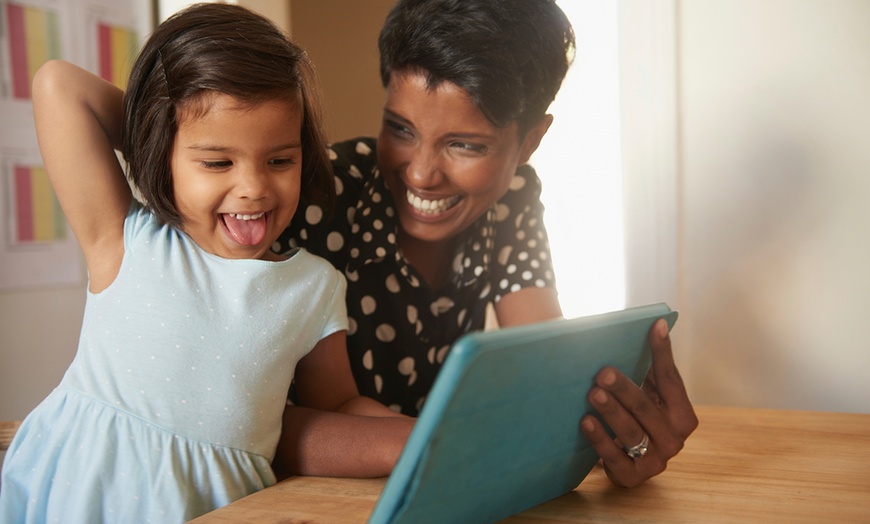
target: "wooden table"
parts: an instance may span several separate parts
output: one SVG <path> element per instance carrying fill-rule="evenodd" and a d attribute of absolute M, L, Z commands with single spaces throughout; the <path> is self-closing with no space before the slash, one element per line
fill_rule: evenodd
<path fill-rule="evenodd" d="M 846 414 L 703 406 L 696 408 L 701 423 L 680 454 L 669 463 L 668 471 L 634 489 L 616 488 L 598 467 L 573 491 L 506 520 L 511 523 L 639 522 L 870 522 L 870 414 Z M 386 479 L 340 479 L 309 477 L 294 477 L 194 520 L 195 524 L 252 522 L 263 523 L 313 522 L 365 524 Z"/>

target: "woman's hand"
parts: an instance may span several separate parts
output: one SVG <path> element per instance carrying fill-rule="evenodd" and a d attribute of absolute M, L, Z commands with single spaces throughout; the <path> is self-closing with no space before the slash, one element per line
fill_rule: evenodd
<path fill-rule="evenodd" d="M 667 324 L 664 320 L 660 320 L 650 329 L 649 338 L 652 349 L 652 366 L 640 389 L 632 381 L 613 368 L 604 368 L 596 375 L 596 385 L 590 390 L 588 399 L 601 417 L 616 435 L 616 440 L 610 437 L 599 420 L 592 414 L 581 419 L 581 428 L 601 458 L 608 477 L 617 485 L 633 487 L 664 471 L 668 461 L 682 449 L 685 440 L 697 427 L 698 421 L 682 380 L 674 362 Z M 630 458 L 623 446 L 632 447 L 642 442 L 647 434 L 649 441 L 647 453 L 638 458 Z"/>

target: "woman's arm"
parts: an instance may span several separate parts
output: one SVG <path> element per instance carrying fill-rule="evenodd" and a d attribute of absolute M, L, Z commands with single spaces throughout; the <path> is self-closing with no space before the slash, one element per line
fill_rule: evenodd
<path fill-rule="evenodd" d="M 413 427 L 415 419 L 401 415 L 372 399 L 359 395 L 350 367 L 346 346 L 346 332 L 340 331 L 321 340 L 316 347 L 297 364 L 295 379 L 299 406 L 287 406 L 284 413 L 283 428 L 274 463 L 275 470 L 284 475 L 302 475 L 368 477 L 385 476 L 391 472 Z"/>
<path fill-rule="evenodd" d="M 114 151 L 120 140 L 122 117 L 122 92 L 111 84 L 72 64 L 60 61 L 50 61 L 43 65 L 34 76 L 32 94 L 37 137 L 44 164 L 57 197 L 84 253 L 88 268 L 91 292 L 99 292 L 110 284 L 117 274 L 123 254 L 123 223 L 132 198 L 130 189 Z"/>
<path fill-rule="evenodd" d="M 390 475 L 413 428 L 414 419 L 407 417 L 372 417 L 318 410 L 299 406 L 288 406 L 284 412 L 282 432 L 273 465 L 278 476 L 297 475 L 348 477 L 377 477 Z"/>

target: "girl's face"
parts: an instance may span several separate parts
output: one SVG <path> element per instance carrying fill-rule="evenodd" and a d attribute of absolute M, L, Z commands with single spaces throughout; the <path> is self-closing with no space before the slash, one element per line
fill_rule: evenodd
<path fill-rule="evenodd" d="M 496 128 L 490 123 L 462 89 L 446 81 L 433 90 L 427 88 L 425 76 L 415 73 L 393 74 L 387 87 L 383 121 L 378 141 L 378 160 L 381 171 L 396 203 L 398 216 L 404 239 L 438 243 L 451 240 L 467 228 L 506 193 L 518 165 L 526 162 L 539 141 L 527 137 L 521 144 L 518 138 L 516 121 L 504 128 Z"/>
<path fill-rule="evenodd" d="M 290 221 L 299 203 L 302 165 L 301 130 L 302 116 L 299 104 L 291 100 L 275 99 L 252 105 L 241 103 L 230 95 L 211 93 L 179 112 L 179 126 L 174 142 L 171 158 L 172 180 L 176 205 L 182 218 L 181 228 L 203 249 L 215 255 L 230 259 L 276 259 L 269 249 Z"/>

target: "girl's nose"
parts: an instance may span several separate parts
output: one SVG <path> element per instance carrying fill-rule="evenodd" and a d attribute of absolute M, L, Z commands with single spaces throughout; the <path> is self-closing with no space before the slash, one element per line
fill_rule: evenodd
<path fill-rule="evenodd" d="M 251 167 L 243 170 L 238 185 L 238 189 L 241 197 L 256 200 L 265 197 L 268 192 L 269 183 L 268 182 L 268 176 L 265 170 L 266 169 Z"/>

